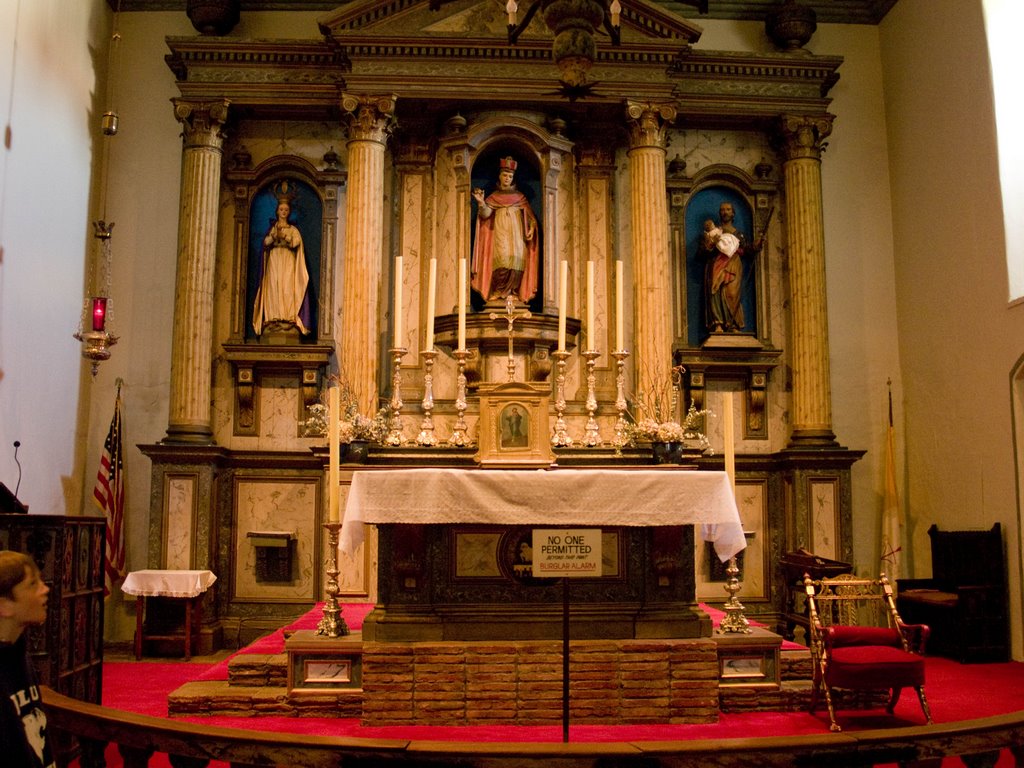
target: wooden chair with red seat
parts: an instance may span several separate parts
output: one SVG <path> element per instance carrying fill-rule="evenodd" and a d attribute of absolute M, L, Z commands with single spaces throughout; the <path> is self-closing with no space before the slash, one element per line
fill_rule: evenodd
<path fill-rule="evenodd" d="M 897 612 L 891 586 L 884 574 L 878 580 L 847 575 L 813 580 L 805 574 L 804 582 L 809 613 L 811 654 L 814 670 L 814 683 L 810 711 L 814 712 L 823 691 L 833 732 L 842 730 L 836 721 L 834 689 L 864 691 L 889 690 L 886 712 L 892 715 L 903 688 L 915 688 L 927 723 L 933 722 L 924 692 L 925 672 L 923 652 L 930 631 L 926 625 L 905 625 Z"/>

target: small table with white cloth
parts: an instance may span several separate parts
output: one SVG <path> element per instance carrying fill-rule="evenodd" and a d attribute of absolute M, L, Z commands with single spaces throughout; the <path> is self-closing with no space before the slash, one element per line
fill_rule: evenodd
<path fill-rule="evenodd" d="M 700 634 L 710 634 L 710 622 L 694 601 L 693 525 L 724 562 L 746 547 L 744 533 L 727 474 L 674 468 L 514 470 L 432 469 L 366 469 L 353 474 L 339 540 L 341 551 L 351 554 L 363 540 L 365 523 L 378 528 L 378 606 L 363 625 L 364 639 L 413 640 L 542 639 L 558 629 L 538 629 L 557 615 L 551 579 L 516 579 L 509 562 L 529 528 L 600 528 L 611 546 L 605 576 L 577 588 L 576 618 L 598 637 L 660 637 L 693 636 L 684 614 L 701 613 Z"/>
<path fill-rule="evenodd" d="M 122 586 L 122 591 L 136 597 L 136 629 L 134 645 L 136 660 L 141 659 L 144 633 L 144 619 L 147 597 L 180 599 L 184 601 L 185 612 L 184 621 L 184 638 L 185 660 L 191 660 L 193 644 L 193 623 L 201 625 L 201 597 L 216 580 L 216 576 L 209 570 L 159 570 L 152 569 L 129 572 Z M 151 635 L 149 639 L 156 638 Z"/>

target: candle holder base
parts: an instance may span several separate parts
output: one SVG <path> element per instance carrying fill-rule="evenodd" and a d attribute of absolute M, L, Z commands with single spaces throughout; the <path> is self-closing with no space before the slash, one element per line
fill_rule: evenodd
<path fill-rule="evenodd" d="M 556 361 L 556 399 L 555 403 L 556 419 L 553 433 L 551 437 L 551 445 L 555 447 L 568 447 L 572 445 L 574 439 L 568 434 L 564 414 L 566 404 L 564 392 L 565 388 L 565 375 L 566 361 L 570 354 L 560 349 L 552 354 Z"/>
<path fill-rule="evenodd" d="M 421 405 L 424 414 L 420 427 L 420 431 L 416 439 L 417 444 L 426 447 L 433 447 L 438 445 L 438 439 L 435 433 L 432 415 L 434 405 L 433 392 L 433 375 L 432 370 L 435 358 L 437 354 L 436 350 L 430 349 L 419 352 L 424 362 L 424 394 Z"/>
<path fill-rule="evenodd" d="M 731 595 L 723 607 L 725 614 L 719 625 L 718 631 L 722 633 L 734 633 L 751 634 L 753 630 L 743 612 L 745 607 L 738 600 L 737 595 L 741 588 L 738 578 L 739 570 L 736 557 L 732 557 L 729 561 L 726 572 L 730 577 L 724 589 Z"/>
<path fill-rule="evenodd" d="M 447 441 L 450 446 L 459 447 L 466 447 L 472 445 L 467 433 L 468 427 L 465 421 L 464 416 L 467 406 L 466 396 L 467 388 L 467 381 L 465 372 L 466 362 L 470 352 L 463 348 L 456 350 L 452 353 L 457 362 L 457 388 L 455 405 L 457 413 L 457 417 L 452 432 Z"/>
<path fill-rule="evenodd" d="M 402 361 L 408 350 L 403 347 L 396 347 L 389 350 L 392 358 L 392 394 L 390 402 L 391 414 L 390 428 L 384 442 L 388 445 L 395 447 L 399 446 L 404 442 L 403 427 L 403 419 L 401 413 L 403 402 L 401 396 L 401 375 Z"/>
<path fill-rule="evenodd" d="M 611 353 L 616 361 L 616 399 L 615 406 L 618 413 L 614 429 L 613 445 L 619 450 L 629 444 L 628 427 L 626 416 L 627 404 L 625 394 L 625 361 L 630 356 L 627 350 L 622 349 Z"/>
<path fill-rule="evenodd" d="M 597 350 L 589 350 L 582 353 L 586 361 L 586 369 L 587 391 L 586 401 L 587 419 L 584 434 L 581 440 L 582 444 L 587 447 L 596 447 L 601 444 L 599 428 L 595 415 L 598 406 L 596 396 L 596 377 L 595 373 L 596 361 L 600 354 Z"/>
<path fill-rule="evenodd" d="M 344 619 L 337 598 L 339 591 L 338 576 L 340 572 L 338 565 L 338 545 L 341 522 L 331 522 L 324 525 L 328 532 L 328 543 L 330 555 L 327 561 L 325 593 L 326 597 L 322 616 L 316 630 L 317 635 L 335 638 L 349 635 L 350 631 Z"/>

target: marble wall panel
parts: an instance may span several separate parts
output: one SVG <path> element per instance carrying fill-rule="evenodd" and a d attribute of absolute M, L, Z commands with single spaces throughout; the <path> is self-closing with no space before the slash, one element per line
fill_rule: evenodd
<path fill-rule="evenodd" d="M 742 555 L 741 571 L 739 576 L 742 591 L 737 595 L 741 602 L 750 599 L 767 599 L 770 577 L 766 572 L 766 549 L 769 545 L 768 528 L 768 483 L 766 479 L 738 480 L 736 487 L 736 500 L 744 530 L 747 536 L 747 546 Z M 712 567 L 711 558 L 715 557 L 710 547 L 696 534 L 695 547 L 696 596 L 698 600 L 719 603 L 729 598 L 723 580 L 711 580 Z"/>
<path fill-rule="evenodd" d="M 168 475 L 165 480 L 166 484 L 165 498 L 166 510 L 164 568 L 174 570 L 185 570 L 192 569 L 192 540 L 194 529 L 195 496 L 197 479 L 196 475 Z"/>
<path fill-rule="evenodd" d="M 267 477 L 236 478 L 234 498 L 235 507 L 234 574 L 233 595 L 236 600 L 284 601 L 317 599 L 320 587 L 316 582 L 318 570 L 315 566 L 318 547 L 317 528 L 317 499 L 320 489 L 320 479 Z M 294 534 L 292 580 L 285 582 L 269 582 L 258 580 L 256 570 L 257 549 L 247 535 L 251 531 L 274 531 Z"/>
<path fill-rule="evenodd" d="M 819 556 L 832 559 L 842 559 L 842 554 L 839 550 L 839 517 L 840 504 L 839 500 L 840 484 L 838 478 L 826 478 L 817 477 L 808 479 L 808 507 L 810 518 L 811 545 L 810 550 Z"/>

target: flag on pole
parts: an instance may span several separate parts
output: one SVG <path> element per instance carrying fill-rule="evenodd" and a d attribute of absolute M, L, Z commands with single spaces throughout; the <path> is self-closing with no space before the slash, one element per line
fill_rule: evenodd
<path fill-rule="evenodd" d="M 123 579 L 126 572 L 126 558 L 124 538 L 124 485 L 120 383 L 118 383 L 114 414 L 104 445 L 93 494 L 97 506 L 103 511 L 107 522 L 104 567 L 104 597 L 110 596 L 114 583 Z"/>
<path fill-rule="evenodd" d="M 885 486 L 883 498 L 882 521 L 881 557 L 883 570 L 893 585 L 901 575 L 901 540 L 901 520 L 899 500 L 896 483 L 895 446 L 895 433 L 893 417 L 891 382 L 888 397 L 888 421 L 886 437 Z"/>

